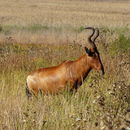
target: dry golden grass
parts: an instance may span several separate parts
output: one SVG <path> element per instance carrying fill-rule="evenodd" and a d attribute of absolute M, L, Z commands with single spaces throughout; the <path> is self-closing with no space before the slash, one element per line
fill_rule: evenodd
<path fill-rule="evenodd" d="M 87 27 L 85 26 L 103 27 L 116 28 L 116 27 L 120 28 L 129 27 L 130 15 L 130 2 L 128 1 L 119 1 L 121 2 L 115 1 L 116 2 L 111 1 L 107 2 L 107 1 L 102 2 L 100 1 L 97 2 L 95 1 L 65 0 L 21 0 L 23 1 L 15 0 L 11 0 L 4 1 L 6 0 L 1 0 L 0 3 L 0 23 L 3 28 L 6 26 L 5 32 L 0 34 L 0 38 L 3 42 L 8 36 L 12 36 L 19 43 L 54 43 L 62 43 L 65 39 L 67 42 L 67 39 L 69 35 L 69 40 L 72 41 L 76 39 L 77 33 L 75 30 L 79 29 L 82 26 Z M 31 28 L 34 28 L 35 25 L 38 25 L 46 27 L 39 31 L 39 29 L 35 30 L 32 32 Z M 25 29 L 29 27 L 30 27 L 30 29 Z M 45 29 L 45 28 L 49 28 L 50 29 Z M 16 28 L 15 26 L 17 26 L 17 30 Z"/>
<path fill-rule="evenodd" d="M 40 24 L 54 26 L 70 26 L 77 27 L 85 25 L 94 26 L 111 26 L 109 27 L 116 26 L 123 26 L 129 24 L 130 18 L 130 2 L 126 1 L 114 2 L 106 2 L 108 1 L 100 2 L 94 2 L 74 0 L 70 1 L 66 0 L 27 0 L 29 1 L 23 0 L 22 1 L 16 0 L 11 0 L 4 1 L 6 0 L 1 0 L 0 5 L 1 3 L 0 14 L 0 23 L 3 24 L 18 24 L 22 25 L 35 24 Z"/>
<path fill-rule="evenodd" d="M 129 122 L 130 118 L 129 111 L 129 92 L 130 94 L 129 79 L 130 74 L 129 69 L 129 52 L 125 51 L 127 52 L 122 53 L 119 50 L 119 54 L 113 55 L 109 50 L 112 46 L 112 44 L 105 49 L 102 44 L 98 47 L 104 64 L 106 73 L 104 77 L 100 76 L 99 74 L 94 71 L 90 73 L 83 85 L 78 89 L 78 92 L 71 96 L 69 92 L 67 92 L 54 96 L 48 95 L 41 98 L 39 94 L 38 100 L 33 99 L 32 101 L 28 101 L 26 96 L 25 91 L 26 78 L 29 72 L 38 68 L 43 67 L 53 66 L 58 64 L 65 60 L 73 60 L 77 58 L 84 53 L 84 49 L 77 44 L 65 44 L 61 45 L 33 44 L 18 44 L 4 43 L 0 45 L 0 99 L 0 130 L 11 130 L 52 130 L 56 129 L 65 130 L 79 129 L 84 130 L 116 130 L 129 127 Z M 121 44 L 119 40 L 118 45 Z"/>
<path fill-rule="evenodd" d="M 130 1 L 116 1 L 109 0 L 109 2 L 105 0 L 101 2 L 80 0 L 0 0 L 0 130 L 73 130 L 116 130 L 130 128 L 130 69 L 130 37 L 129 25 L 130 17 Z M 53 66 L 58 64 L 65 60 L 72 60 L 76 59 L 84 53 L 84 49 L 78 44 L 86 44 L 86 41 L 89 31 L 82 31 L 84 26 L 92 26 L 100 28 L 100 36 L 96 42 L 100 52 L 105 69 L 106 75 L 102 77 L 94 71 L 90 73 L 83 85 L 79 89 L 77 93 L 73 95 L 65 92 L 56 96 L 50 96 L 38 97 L 37 102 L 35 99 L 29 102 L 25 94 L 25 86 L 28 73 L 38 68 L 43 67 Z M 18 43 L 52 43 L 50 44 L 20 44 Z"/>

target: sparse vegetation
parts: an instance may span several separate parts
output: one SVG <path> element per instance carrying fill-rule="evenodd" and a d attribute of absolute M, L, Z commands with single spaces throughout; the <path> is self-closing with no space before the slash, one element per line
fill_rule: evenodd
<path fill-rule="evenodd" d="M 74 130 L 72 129 L 81 130 L 122 130 L 130 128 L 130 51 L 129 17 L 129 1 L 116 2 L 106 1 L 102 2 L 73 0 L 61 1 L 57 0 L 53 1 L 50 0 L 46 1 L 38 0 L 40 1 L 31 0 L 27 1 L 23 0 L 22 2 L 13 0 L 7 2 L 3 0 L 0 2 L 3 8 L 0 8 L 0 129 L 3 130 L 55 130 Z M 86 44 L 86 32 L 82 31 L 84 26 L 92 26 L 100 27 L 100 37 L 97 43 L 105 69 L 105 75 L 103 78 L 99 73 L 92 71 L 83 84 L 78 90 L 78 92 L 72 95 L 68 91 L 55 96 L 50 95 L 42 97 L 40 94 L 38 100 L 34 98 L 33 100 L 28 101 L 25 93 L 26 77 L 28 73 L 38 68 L 52 66 L 56 65 L 65 60 L 75 60 L 84 53 L 84 49 L 81 45 Z"/>
<path fill-rule="evenodd" d="M 1 104 L 0 109 L 0 128 L 3 129 L 79 129 L 116 129 L 124 127 L 129 126 L 129 113 L 127 112 L 129 109 L 129 98 L 130 100 L 129 91 L 130 93 L 129 78 L 130 75 L 129 70 L 129 64 L 127 64 L 129 56 L 128 48 L 123 48 L 127 53 L 122 52 L 120 55 L 116 55 L 112 56 L 107 52 L 107 56 L 101 52 L 105 66 L 105 70 L 106 72 L 105 77 L 100 76 L 98 73 L 94 72 L 90 74 L 86 81 L 81 87 L 75 95 L 71 95 L 67 92 L 54 96 L 48 95 L 50 96 L 39 97 L 38 101 L 34 99 L 28 103 L 25 93 L 25 87 L 26 77 L 29 72 L 35 69 L 40 67 L 44 67 L 56 65 L 65 60 L 70 59 L 68 60 L 74 59 L 78 57 L 84 52 L 81 46 L 73 44 L 56 45 L 38 44 L 18 44 L 4 43 L 0 45 L 0 64 L 1 72 L 0 77 L 1 83 L 0 100 Z M 119 48 L 121 43 L 119 36 L 118 42 Z M 100 46 L 100 52 L 103 48 L 103 46 Z M 119 49 L 114 48 L 116 52 Z M 108 46 L 112 48 L 114 46 Z"/>

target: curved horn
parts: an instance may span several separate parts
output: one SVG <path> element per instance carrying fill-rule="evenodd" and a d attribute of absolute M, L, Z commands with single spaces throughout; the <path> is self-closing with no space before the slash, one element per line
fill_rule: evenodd
<path fill-rule="evenodd" d="M 95 32 L 95 29 L 92 27 L 87 27 L 83 29 L 91 29 L 93 32 L 92 33 L 88 38 L 89 43 L 91 44 L 93 48 L 96 48 L 96 46 L 94 42 L 91 40 L 93 39 L 91 39 Z"/>
<path fill-rule="evenodd" d="M 96 35 L 93 40 L 94 44 L 95 42 L 95 41 L 99 35 L 99 30 L 100 29 L 96 28 Z"/>

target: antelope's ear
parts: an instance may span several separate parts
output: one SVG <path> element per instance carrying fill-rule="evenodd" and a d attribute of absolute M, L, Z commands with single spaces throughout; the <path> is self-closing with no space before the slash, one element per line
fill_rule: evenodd
<path fill-rule="evenodd" d="M 86 47 L 84 47 L 86 52 L 89 56 L 91 55 L 91 51 Z"/>

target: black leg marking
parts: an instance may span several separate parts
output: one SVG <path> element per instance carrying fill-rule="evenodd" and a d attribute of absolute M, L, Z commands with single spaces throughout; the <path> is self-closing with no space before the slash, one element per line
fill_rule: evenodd
<path fill-rule="evenodd" d="M 28 98 L 29 99 L 32 95 L 32 94 L 29 89 L 26 81 L 26 94 Z"/>

